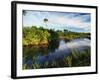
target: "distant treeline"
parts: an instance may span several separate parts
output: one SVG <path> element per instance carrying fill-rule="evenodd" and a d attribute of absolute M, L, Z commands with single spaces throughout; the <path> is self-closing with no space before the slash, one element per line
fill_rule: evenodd
<path fill-rule="evenodd" d="M 66 29 L 62 31 L 60 30 L 54 31 L 56 30 L 50 29 L 46 29 L 42 27 L 40 27 L 38 28 L 37 26 L 34 26 L 30 27 L 23 27 L 23 45 L 38 45 L 49 44 L 50 41 L 54 40 L 58 40 L 62 38 L 70 40 L 72 39 L 86 37 L 86 36 L 90 36 L 90 33 L 83 33 L 73 32 Z"/>

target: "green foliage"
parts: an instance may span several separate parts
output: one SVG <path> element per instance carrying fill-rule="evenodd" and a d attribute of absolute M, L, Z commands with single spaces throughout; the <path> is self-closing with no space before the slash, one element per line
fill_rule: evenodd
<path fill-rule="evenodd" d="M 43 44 L 47 44 L 50 36 L 50 32 L 49 34 L 47 30 L 40 27 L 41 28 L 37 28 L 34 26 L 31 27 L 23 27 L 23 45 L 36 45 Z"/>
<path fill-rule="evenodd" d="M 42 44 L 48 44 L 50 41 L 57 40 L 60 38 L 63 38 L 71 40 L 71 39 L 86 37 L 87 35 L 90 36 L 90 34 L 88 33 L 81 33 L 73 32 L 69 31 L 66 29 L 63 31 L 58 30 L 56 31 L 52 29 L 48 30 L 50 29 L 45 29 L 42 27 L 37 28 L 37 26 L 33 26 L 31 27 L 23 27 L 23 45 L 42 45 L 40 44 L 44 45 Z M 45 19 L 43 20 L 46 22 L 49 20 Z"/>
<path fill-rule="evenodd" d="M 66 65 L 70 67 L 72 66 L 72 56 L 68 56 L 64 58 L 65 62 Z"/>
<path fill-rule="evenodd" d="M 35 63 L 32 65 L 34 70 L 35 69 L 41 68 L 40 67 L 40 65 L 36 63 Z"/>
<path fill-rule="evenodd" d="M 27 69 L 27 64 L 23 64 L 23 69 Z"/>
<path fill-rule="evenodd" d="M 76 32 L 69 31 L 66 29 L 64 29 L 64 31 L 57 30 L 57 32 L 59 36 L 59 38 L 63 38 L 71 40 L 71 39 L 80 38 L 89 37 L 90 39 L 90 33 L 86 33 Z"/>
<path fill-rule="evenodd" d="M 78 51 L 74 49 L 72 51 L 72 60 L 73 58 L 72 63 L 73 65 L 71 66 L 84 66 L 82 65 L 87 66 L 91 65 L 90 64 L 90 48 L 89 48 L 87 49 L 86 49 L 82 51 Z"/>

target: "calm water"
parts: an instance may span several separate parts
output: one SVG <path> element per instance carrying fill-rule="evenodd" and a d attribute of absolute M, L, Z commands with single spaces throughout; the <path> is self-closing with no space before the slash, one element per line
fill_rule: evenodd
<path fill-rule="evenodd" d="M 62 39 L 58 41 L 57 40 L 53 41 L 50 43 L 49 43 L 48 47 L 47 45 L 41 46 L 43 47 L 39 46 L 31 46 L 23 47 L 23 58 L 24 56 L 23 60 L 23 64 L 26 64 L 31 67 L 33 63 L 44 64 L 42 63 L 48 62 L 49 62 L 49 63 L 54 61 L 57 60 L 61 60 L 66 56 L 70 55 L 71 51 L 71 49 L 76 49 L 80 51 L 86 49 L 84 48 L 90 47 L 90 40 L 86 38 L 82 39 L 77 39 L 69 41 Z"/>

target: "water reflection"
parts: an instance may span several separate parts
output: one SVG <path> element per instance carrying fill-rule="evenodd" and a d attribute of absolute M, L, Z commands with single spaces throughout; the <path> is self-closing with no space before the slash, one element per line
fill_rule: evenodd
<path fill-rule="evenodd" d="M 80 51 L 80 50 L 84 50 L 85 48 L 90 47 L 90 40 L 86 38 L 82 39 L 77 39 L 69 41 L 65 40 L 64 39 L 51 41 L 47 47 L 47 45 L 40 47 L 42 46 L 33 46 L 29 47 L 31 46 L 23 47 L 23 54 L 24 52 L 23 57 L 24 57 L 23 60 L 23 64 L 27 64 L 28 66 L 32 67 L 33 62 L 35 65 L 35 63 L 43 65 L 42 64 L 46 63 L 44 62 L 49 62 L 49 64 L 56 60 L 57 62 L 57 59 L 60 63 L 64 57 L 69 55 L 71 53 L 71 49 L 75 48 L 76 49 Z"/>

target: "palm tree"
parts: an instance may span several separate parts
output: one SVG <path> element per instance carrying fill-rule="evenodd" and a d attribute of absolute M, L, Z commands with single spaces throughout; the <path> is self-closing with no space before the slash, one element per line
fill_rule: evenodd
<path fill-rule="evenodd" d="M 46 18 L 44 18 L 44 22 L 47 28 L 47 25 L 48 19 Z"/>

